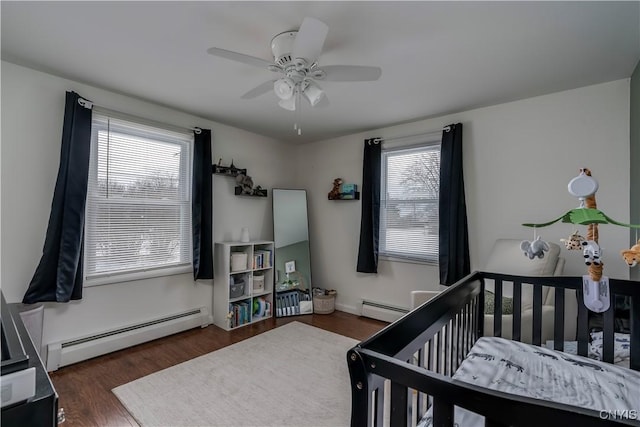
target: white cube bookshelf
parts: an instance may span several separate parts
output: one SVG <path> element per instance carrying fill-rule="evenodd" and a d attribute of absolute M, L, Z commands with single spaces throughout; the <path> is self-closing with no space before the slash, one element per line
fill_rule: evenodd
<path fill-rule="evenodd" d="M 253 241 L 251 242 L 216 242 L 215 247 L 215 261 L 213 314 L 214 324 L 226 330 L 234 329 L 264 320 L 273 316 L 273 300 L 274 272 L 273 268 L 274 246 L 273 241 Z"/>

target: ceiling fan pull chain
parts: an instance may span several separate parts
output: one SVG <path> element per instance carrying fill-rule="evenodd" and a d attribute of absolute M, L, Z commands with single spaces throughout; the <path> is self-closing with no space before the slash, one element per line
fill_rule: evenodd
<path fill-rule="evenodd" d="M 297 123 L 300 122 L 301 114 L 302 103 L 301 102 L 301 89 L 300 85 L 298 85 L 296 93 L 296 108 L 295 110 L 297 130 L 298 135 L 301 135 L 301 126 L 298 126 Z"/>

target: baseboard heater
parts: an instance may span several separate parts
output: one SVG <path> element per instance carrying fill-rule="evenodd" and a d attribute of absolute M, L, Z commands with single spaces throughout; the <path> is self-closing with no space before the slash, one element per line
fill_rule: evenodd
<path fill-rule="evenodd" d="M 383 303 L 367 300 L 363 300 L 361 314 L 362 316 L 384 321 L 388 322 L 392 322 L 398 319 L 408 312 L 409 310 L 405 308 L 390 305 Z"/>
<path fill-rule="evenodd" d="M 54 371 L 61 367 L 119 350 L 190 329 L 198 327 L 206 327 L 209 323 L 209 314 L 206 306 L 156 319 L 115 329 L 92 335 L 54 343 L 47 344 L 47 371 Z"/>

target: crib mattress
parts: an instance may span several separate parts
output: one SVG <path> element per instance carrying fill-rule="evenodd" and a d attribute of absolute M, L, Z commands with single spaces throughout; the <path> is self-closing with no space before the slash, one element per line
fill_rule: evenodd
<path fill-rule="evenodd" d="M 478 340 L 453 376 L 454 380 L 472 384 L 503 392 L 598 410 L 634 410 L 640 414 L 640 372 L 583 357 L 497 337 L 483 337 Z M 484 417 L 457 407 L 455 411 L 455 424 L 466 427 L 484 426 Z M 421 421 L 418 426 L 432 426 L 431 408 Z"/>

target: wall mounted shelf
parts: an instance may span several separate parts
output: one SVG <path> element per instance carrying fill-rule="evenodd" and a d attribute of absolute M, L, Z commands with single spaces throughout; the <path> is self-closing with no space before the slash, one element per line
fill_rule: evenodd
<path fill-rule="evenodd" d="M 243 169 L 232 166 L 228 166 L 212 165 L 212 173 L 215 174 L 228 176 L 232 177 L 236 177 L 241 174 L 243 175 L 247 175 L 247 169 Z"/>
<path fill-rule="evenodd" d="M 354 192 L 356 193 L 352 196 L 346 197 L 342 197 L 334 199 L 329 198 L 329 200 L 337 201 L 350 200 L 359 200 L 360 198 L 360 192 Z"/>
<path fill-rule="evenodd" d="M 258 197 L 267 197 L 268 193 L 267 189 L 253 189 L 251 194 L 246 194 L 242 192 L 242 188 L 239 186 L 234 187 L 234 192 L 236 196 Z"/>

